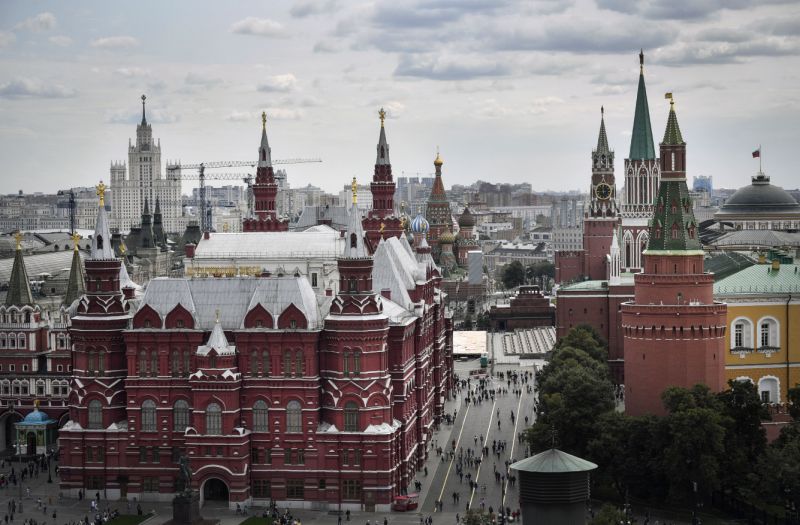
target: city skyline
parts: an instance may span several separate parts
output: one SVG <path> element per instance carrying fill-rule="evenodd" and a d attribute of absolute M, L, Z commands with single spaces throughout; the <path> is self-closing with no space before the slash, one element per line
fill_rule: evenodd
<path fill-rule="evenodd" d="M 478 180 L 531 183 L 535 191 L 586 189 L 602 104 L 619 179 L 630 144 L 640 47 L 644 49 L 646 78 L 655 139 L 660 140 L 668 109 L 663 93 L 673 91 L 692 150 L 688 160 L 688 176 L 712 175 L 715 187 L 737 188 L 748 184 L 759 167 L 750 153 L 761 145 L 765 171 L 779 187 L 796 188 L 791 159 L 800 99 L 796 72 L 800 50 L 800 7 L 787 2 L 711 2 L 689 7 L 659 1 L 631 2 L 616 0 L 522 3 L 483 0 L 357 3 L 333 1 L 289 2 L 268 8 L 256 1 L 227 5 L 204 3 L 185 19 L 188 3 L 106 5 L 97 1 L 74 4 L 8 2 L 0 6 L 0 59 L 4 72 L 0 77 L 0 130 L 6 162 L 5 193 L 87 185 L 107 179 L 109 162 L 126 159 L 126 139 L 135 138 L 135 125 L 141 118 L 140 95 L 145 92 L 154 136 L 163 140 L 163 161 L 256 160 L 263 109 L 269 114 L 268 131 L 274 159 L 321 156 L 323 164 L 290 166 L 289 178 L 293 188 L 311 183 L 333 192 L 355 176 L 365 184 L 371 175 L 379 126 L 378 108 L 388 110 L 387 133 L 396 177 L 432 174 L 437 145 L 442 152 L 446 185 Z"/>

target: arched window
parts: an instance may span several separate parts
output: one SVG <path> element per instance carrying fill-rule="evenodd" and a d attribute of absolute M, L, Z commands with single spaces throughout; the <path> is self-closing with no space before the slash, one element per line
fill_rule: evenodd
<path fill-rule="evenodd" d="M 172 377 L 176 377 L 179 375 L 180 357 L 178 350 L 173 350 L 171 354 L 171 359 L 170 363 L 171 373 Z"/>
<path fill-rule="evenodd" d="M 351 233 L 350 238 L 350 247 L 353 248 L 357 248 L 357 237 L 356 233 Z"/>
<path fill-rule="evenodd" d="M 737 318 L 732 322 L 731 339 L 731 348 L 734 350 L 738 348 L 746 348 L 753 349 L 752 333 L 752 325 L 749 319 L 745 318 Z"/>
<path fill-rule="evenodd" d="M 105 354 L 103 350 L 102 349 L 98 351 L 98 373 L 102 375 L 105 371 Z"/>
<path fill-rule="evenodd" d="M 295 357 L 295 371 L 296 375 L 301 376 L 305 375 L 304 358 L 302 351 L 297 351 Z"/>
<path fill-rule="evenodd" d="M 91 350 L 87 352 L 87 372 L 91 374 L 95 371 L 96 367 L 95 358 L 95 352 Z"/>
<path fill-rule="evenodd" d="M 353 371 L 354 375 L 359 375 L 361 371 L 361 352 L 359 351 L 354 351 L 353 354 Z"/>
<path fill-rule="evenodd" d="M 151 356 L 150 375 L 154 377 L 158 376 L 159 370 L 159 361 L 158 352 L 154 350 L 151 352 Z"/>
<path fill-rule="evenodd" d="M 358 406 L 354 401 L 350 401 L 345 404 L 344 411 L 344 431 L 355 432 L 359 431 L 358 412 Z"/>
<path fill-rule="evenodd" d="M 773 376 L 765 376 L 760 379 L 758 383 L 758 388 L 759 394 L 763 403 L 780 403 L 780 395 L 779 382 L 777 378 Z"/>
<path fill-rule="evenodd" d="M 271 376 L 271 367 L 270 356 L 268 351 L 264 350 L 262 353 L 262 370 L 264 376 Z"/>
<path fill-rule="evenodd" d="M 268 408 L 266 402 L 262 400 L 257 400 L 253 406 L 253 431 L 258 432 L 268 432 Z"/>
<path fill-rule="evenodd" d="M 213 435 L 218 435 L 222 434 L 222 411 L 220 406 L 216 403 L 210 403 L 206 409 L 206 434 Z"/>
<path fill-rule="evenodd" d="M 141 432 L 156 432 L 156 406 L 154 401 L 150 400 L 146 400 L 142 403 L 141 412 Z"/>
<path fill-rule="evenodd" d="M 12 333 L 8 335 L 8 338 L 9 348 L 16 348 L 16 338 L 15 334 Z"/>
<path fill-rule="evenodd" d="M 143 350 L 139 354 L 139 362 L 138 366 L 139 368 L 138 373 L 139 377 L 145 377 L 147 374 L 147 352 Z"/>
<path fill-rule="evenodd" d="M 88 406 L 88 429 L 102 429 L 103 420 L 102 415 L 102 405 L 101 401 L 95 399 L 91 401 Z"/>
<path fill-rule="evenodd" d="M 102 250 L 103 248 L 103 237 L 100 235 L 99 234 L 96 238 L 96 245 L 98 250 Z"/>
<path fill-rule="evenodd" d="M 288 351 L 284 351 L 283 360 L 283 372 L 284 376 L 291 376 L 292 372 L 291 368 L 292 366 L 292 359 L 291 352 L 287 350 Z"/>
<path fill-rule="evenodd" d="M 25 396 L 29 395 L 29 383 L 27 380 L 23 380 L 20 385 L 21 387 L 21 396 Z"/>
<path fill-rule="evenodd" d="M 173 407 L 173 430 L 176 432 L 184 432 L 189 424 L 189 408 L 188 403 L 184 400 L 177 400 Z"/>
<path fill-rule="evenodd" d="M 352 277 L 349 280 L 349 292 L 356 292 L 358 291 L 357 282 L 356 278 Z"/>
<path fill-rule="evenodd" d="M 778 324 L 773 318 L 762 318 L 759 322 L 759 340 L 758 338 L 759 348 L 776 348 L 780 346 L 778 334 Z"/>
<path fill-rule="evenodd" d="M 190 371 L 190 353 L 186 350 L 183 355 L 183 364 L 182 375 L 185 377 L 189 375 Z"/>
<path fill-rule="evenodd" d="M 291 433 L 298 433 L 302 432 L 302 417 L 301 406 L 299 402 L 294 399 L 287 404 L 286 413 L 286 432 Z"/>
<path fill-rule="evenodd" d="M 257 351 L 253 351 L 250 355 L 250 371 L 252 376 L 257 376 L 259 371 L 258 362 L 258 356 Z"/>
<path fill-rule="evenodd" d="M 25 334 L 20 333 L 22 334 L 18 334 L 18 347 L 22 349 L 26 348 L 26 339 Z"/>

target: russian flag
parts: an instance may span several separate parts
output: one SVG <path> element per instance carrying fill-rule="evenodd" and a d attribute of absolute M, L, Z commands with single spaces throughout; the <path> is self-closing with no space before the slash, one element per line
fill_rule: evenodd
<path fill-rule="evenodd" d="M 752 152 L 752 157 L 755 158 L 760 158 L 761 148 L 759 147 L 758 149 Z"/>

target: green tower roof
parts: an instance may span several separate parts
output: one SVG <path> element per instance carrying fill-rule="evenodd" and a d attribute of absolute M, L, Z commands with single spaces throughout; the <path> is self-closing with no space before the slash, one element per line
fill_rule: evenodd
<path fill-rule="evenodd" d="M 670 96 L 670 110 L 664 136 L 662 143 L 668 145 L 677 145 L 684 144 L 674 107 L 674 100 L 671 99 L 671 93 Z"/>
<path fill-rule="evenodd" d="M 67 289 L 64 297 L 63 304 L 67 306 L 71 305 L 74 301 L 82 296 L 86 290 L 82 267 L 82 263 L 79 251 L 74 249 Z"/>
<path fill-rule="evenodd" d="M 34 301 L 31 294 L 30 284 L 24 262 L 20 245 L 20 240 L 18 239 L 18 244 L 8 285 L 8 291 L 6 297 L 5 304 L 11 306 L 33 305 Z"/>
<path fill-rule="evenodd" d="M 643 66 L 644 56 L 640 51 L 640 70 L 634 119 L 629 159 L 633 160 L 654 159 L 656 158 L 647 97 L 643 71 Z"/>

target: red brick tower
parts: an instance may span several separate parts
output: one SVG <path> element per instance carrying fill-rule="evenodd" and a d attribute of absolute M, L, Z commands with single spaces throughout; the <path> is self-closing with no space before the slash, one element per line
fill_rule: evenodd
<path fill-rule="evenodd" d="M 271 232 L 288 230 L 288 220 L 277 217 L 276 201 L 278 186 L 275 180 L 271 158 L 271 151 L 266 132 L 266 115 L 265 111 L 262 115 L 262 134 L 255 182 L 252 189 L 255 217 L 244 218 L 243 225 L 243 231 L 267 231 Z"/>
<path fill-rule="evenodd" d="M 86 292 L 77 304 L 76 312 L 71 321 L 70 335 L 73 345 L 73 377 L 69 399 L 70 419 L 60 431 L 62 489 L 73 495 L 81 488 L 92 490 L 105 489 L 108 497 L 118 496 L 120 484 L 124 483 L 124 474 L 117 459 L 127 440 L 126 394 L 124 385 L 127 369 L 123 331 L 128 328 L 129 319 L 128 304 L 120 289 L 121 260 L 115 257 L 111 244 L 109 222 L 104 205 L 104 186 L 102 182 L 97 187 L 99 206 L 95 231 L 92 239 L 90 257 L 85 260 L 86 280 Z M 118 470 L 120 475 L 113 475 L 113 470 Z"/>
<path fill-rule="evenodd" d="M 438 264 L 441 252 L 439 244 L 439 236 L 452 227 L 452 218 L 450 204 L 447 198 L 442 178 L 442 168 L 443 162 L 437 150 L 437 156 L 434 161 L 435 173 L 435 179 L 429 197 L 425 216 L 430 226 L 427 239 L 432 249 L 432 253 L 435 260 Z"/>
<path fill-rule="evenodd" d="M 343 484 L 342 489 L 345 494 L 356 484 L 366 503 L 389 503 L 401 481 L 398 468 L 387 470 L 386 465 L 394 465 L 399 451 L 401 434 L 399 425 L 395 425 L 392 415 L 392 391 L 388 363 L 387 339 L 389 331 L 388 317 L 384 314 L 382 298 L 373 291 L 373 260 L 367 249 L 359 211 L 356 205 L 356 188 L 354 183 L 353 198 L 343 255 L 337 259 L 340 276 L 339 292 L 332 302 L 329 314 L 325 319 L 323 337 L 324 343 L 320 352 L 321 400 L 321 419 L 327 430 L 318 434 L 319 448 L 346 450 L 349 457 L 338 466 L 342 471 L 337 482 Z"/>
<path fill-rule="evenodd" d="M 686 145 L 682 138 L 672 99 L 664 138 L 660 146 L 660 166 L 661 178 L 650 228 L 649 243 L 645 251 L 643 272 L 635 275 L 635 300 L 622 305 L 622 324 L 624 335 L 626 403 L 626 413 L 633 415 L 665 413 L 660 396 L 670 386 L 690 387 L 698 383 L 707 384 L 714 392 L 724 388 L 724 342 L 727 306 L 713 301 L 713 276 L 703 271 L 704 253 L 698 240 L 697 227 L 686 182 Z"/>
<path fill-rule="evenodd" d="M 584 271 L 590 280 L 603 280 L 608 278 L 608 273 L 606 265 L 606 258 L 610 251 L 613 234 L 619 223 L 614 174 L 614 152 L 609 149 L 604 120 L 604 111 L 601 106 L 601 124 L 596 148 L 592 153 L 592 176 L 590 190 L 590 203 L 584 219 L 583 237 Z"/>
<path fill-rule="evenodd" d="M 378 114 L 381 122 L 379 140 L 377 147 L 377 154 L 373 178 L 370 186 L 373 199 L 373 208 L 363 222 L 363 227 L 366 232 L 370 253 L 374 252 L 381 238 L 387 238 L 391 236 L 399 237 L 403 232 L 402 219 L 394 214 L 394 195 L 396 186 L 393 179 L 389 154 L 389 146 L 386 139 L 384 124 L 386 113 L 382 107 Z"/>

